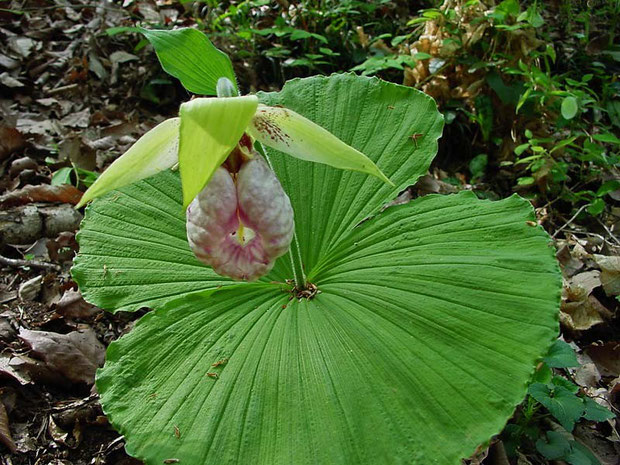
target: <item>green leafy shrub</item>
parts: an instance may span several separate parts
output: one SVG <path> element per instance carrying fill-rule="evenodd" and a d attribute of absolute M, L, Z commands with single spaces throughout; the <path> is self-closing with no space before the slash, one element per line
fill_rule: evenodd
<path fill-rule="evenodd" d="M 510 455 L 514 455 L 516 449 L 527 450 L 528 445 L 549 460 L 563 460 L 572 465 L 601 465 L 598 460 L 587 447 L 574 440 L 570 433 L 579 421 L 601 422 L 614 418 L 614 414 L 591 398 L 579 392 L 579 387 L 567 378 L 562 372 L 567 368 L 578 367 L 579 363 L 572 348 L 564 341 L 558 340 L 551 347 L 548 354 L 539 365 L 528 390 L 529 395 L 515 420 L 508 424 L 503 434 Z M 543 421 L 549 415 L 560 424 L 554 429 Z"/>
<path fill-rule="evenodd" d="M 203 25 L 204 30 L 230 50 L 235 61 L 243 60 L 269 76 L 268 83 L 277 83 L 298 76 L 307 76 L 313 73 L 327 73 L 350 69 L 364 61 L 370 55 L 381 55 L 381 40 L 391 37 L 406 23 L 411 8 L 404 3 L 397 3 L 387 0 L 358 1 L 308 0 L 297 2 L 267 2 L 263 0 L 251 0 L 240 2 L 208 2 L 203 15 L 195 15 Z M 266 81 L 260 75 L 255 81 Z M 395 66 L 397 70 L 403 71 L 403 66 Z M 372 43 L 368 40 L 369 35 L 373 38 Z"/>
<path fill-rule="evenodd" d="M 561 279 L 548 236 L 535 222 L 531 204 L 517 195 L 498 202 L 480 201 L 471 191 L 447 196 L 429 195 L 401 206 L 384 206 L 429 169 L 444 124 L 433 100 L 415 89 L 349 74 L 293 80 L 279 92 L 257 94 L 259 103 L 303 115 L 364 154 L 391 180 L 391 185 L 369 175 L 287 157 L 269 146 L 263 151 L 290 200 L 295 216 L 295 236 L 290 251 L 275 262 L 272 272 L 255 283 L 237 282 L 217 274 L 197 260 L 187 243 L 184 206 L 191 200 L 176 171 L 167 170 L 104 195 L 89 206 L 78 236 L 80 248 L 72 273 L 86 299 L 106 309 L 132 311 L 146 306 L 154 308 L 129 333 L 108 347 L 105 367 L 97 373 L 97 387 L 110 422 L 125 436 L 127 452 L 150 463 L 366 464 L 379 463 L 458 464 L 501 429 L 525 395 L 534 368 L 556 338 Z M 197 33 L 156 31 L 145 34 L 153 41 L 162 65 L 188 87 L 191 80 L 204 94 L 213 95 L 219 77 L 230 76 L 225 60 L 202 37 L 191 51 L 182 38 Z M 207 98 L 181 108 L 180 134 L 189 126 L 204 137 L 219 139 L 228 120 L 226 111 L 190 118 L 194 127 L 183 122 L 187 109 L 210 105 Z M 181 178 L 188 168 L 202 173 L 205 163 L 183 164 L 188 144 L 180 140 Z M 200 153 L 200 145 L 192 155 L 216 167 L 224 160 Z M 156 167 L 134 166 L 143 175 Z M 205 59 L 198 61 L 182 59 L 189 53 Z M 176 118 L 163 129 L 175 132 Z"/>
<path fill-rule="evenodd" d="M 446 131 L 454 141 L 445 154 L 455 164 L 469 161 L 480 154 L 487 154 L 487 176 L 472 173 L 472 182 L 487 184 L 489 189 L 505 191 L 497 175 L 510 172 L 511 189 L 535 201 L 539 207 L 555 201 L 555 209 L 565 212 L 570 218 L 574 214 L 593 217 L 611 214 L 611 196 L 617 188 L 604 183 L 617 178 L 618 140 L 614 133 L 618 127 L 617 108 L 619 88 L 613 77 L 618 55 L 613 45 L 613 38 L 618 26 L 618 2 L 601 2 L 594 15 L 582 2 L 564 2 L 556 16 L 552 7 L 536 1 L 505 0 L 498 2 L 444 0 L 435 2 L 436 7 L 423 10 L 395 33 L 389 46 L 380 47 L 380 51 L 353 69 L 367 75 L 378 75 L 394 79 L 387 69 L 402 69 L 402 82 L 422 90 L 436 99 L 447 121 Z"/>

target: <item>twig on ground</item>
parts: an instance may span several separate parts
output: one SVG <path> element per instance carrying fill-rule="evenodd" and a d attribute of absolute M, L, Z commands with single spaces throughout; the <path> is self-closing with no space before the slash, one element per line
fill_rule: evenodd
<path fill-rule="evenodd" d="M 76 89 L 78 88 L 78 84 L 72 84 L 66 85 L 59 87 L 55 88 L 48 91 L 47 90 L 47 95 L 52 95 L 66 91 Z"/>
<path fill-rule="evenodd" d="M 570 224 L 589 204 L 586 204 L 579 208 L 575 214 L 561 227 L 553 233 L 552 238 L 555 238 L 555 236 Z"/>
<path fill-rule="evenodd" d="M 6 257 L 0 255 L 0 264 L 9 266 L 14 267 L 27 267 L 43 269 L 51 269 L 56 271 L 60 271 L 61 267 L 56 264 L 32 260 L 14 259 Z"/>
<path fill-rule="evenodd" d="M 597 217 L 596 218 L 596 219 L 599 223 L 605 230 L 609 235 L 614 242 L 616 242 L 616 244 L 620 245 L 620 241 L 606 225 Z"/>

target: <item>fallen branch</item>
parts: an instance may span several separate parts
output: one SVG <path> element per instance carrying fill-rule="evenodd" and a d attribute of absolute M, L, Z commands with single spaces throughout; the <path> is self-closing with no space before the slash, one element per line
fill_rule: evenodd
<path fill-rule="evenodd" d="M 561 227 L 555 231 L 551 237 L 555 240 L 556 235 L 563 230 L 571 223 L 575 220 L 580 213 L 587 207 L 590 205 L 586 204 L 579 208 L 575 214 Z"/>
<path fill-rule="evenodd" d="M 27 267 L 43 269 L 51 269 L 56 271 L 60 271 L 61 267 L 56 264 L 32 260 L 14 259 L 6 257 L 0 255 L 0 264 L 9 266 L 14 267 Z"/>

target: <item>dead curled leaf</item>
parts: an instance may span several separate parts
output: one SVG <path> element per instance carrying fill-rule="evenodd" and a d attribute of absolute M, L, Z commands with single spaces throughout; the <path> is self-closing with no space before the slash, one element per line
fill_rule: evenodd
<path fill-rule="evenodd" d="M 60 262 L 71 261 L 76 253 L 79 247 L 75 238 L 75 233 L 70 231 L 62 232 L 55 238 L 46 242 L 46 246 L 50 259 L 54 262 Z"/>
<path fill-rule="evenodd" d="M 42 361 L 23 355 L 14 355 L 8 362 L 7 367 L 13 371 L 2 370 L 3 373 L 11 376 L 23 385 L 32 383 L 53 384 L 68 387 L 70 383 L 65 377 L 57 373 L 51 369 Z"/>
<path fill-rule="evenodd" d="M 9 422 L 7 413 L 4 405 L 0 400 L 0 443 L 4 444 L 12 453 L 17 453 L 17 448 L 15 442 L 14 442 L 9 429 Z"/>
<path fill-rule="evenodd" d="M 62 445 L 67 446 L 66 441 L 69 435 L 68 433 L 57 426 L 52 417 L 50 417 L 48 421 L 48 433 L 52 440 L 58 444 Z"/>
<path fill-rule="evenodd" d="M 83 110 L 78 112 L 74 112 L 69 114 L 61 119 L 60 123 L 64 126 L 72 127 L 85 128 L 89 126 L 90 120 L 90 108 L 86 108 Z"/>
<path fill-rule="evenodd" d="M 90 304 L 83 299 L 80 292 L 70 289 L 65 292 L 60 300 L 56 305 L 56 311 L 65 317 L 70 318 L 88 318 L 99 312 L 98 308 Z"/>
<path fill-rule="evenodd" d="M 584 350 L 587 354 L 594 362 L 603 376 L 609 376 L 616 377 L 620 376 L 620 341 L 607 342 L 607 343 L 591 345 Z"/>
<path fill-rule="evenodd" d="M 34 331 L 22 328 L 19 333 L 19 337 L 31 348 L 33 352 L 44 361 L 48 368 L 61 374 L 73 383 L 85 383 L 91 386 L 94 382 L 96 369 L 104 364 L 105 346 L 97 339 L 94 331 L 90 328 L 65 334 L 42 331 Z"/>
<path fill-rule="evenodd" d="M 589 329 L 594 326 L 603 323 L 605 318 L 609 318 L 613 315 L 603 306 L 595 296 L 591 295 L 593 290 L 601 285 L 600 272 L 596 270 L 576 274 L 570 280 L 566 281 L 563 288 L 560 319 L 561 323 L 568 329 L 580 331 Z"/>
<path fill-rule="evenodd" d="M 21 148 L 25 145 L 24 139 L 21 133 L 17 129 L 10 127 L 0 126 L 0 161 L 8 157 L 12 153 Z"/>
<path fill-rule="evenodd" d="M 596 255 L 595 253 L 594 257 L 601 270 L 601 281 L 606 294 L 609 296 L 613 296 L 620 295 L 620 256 L 610 256 Z"/>
<path fill-rule="evenodd" d="M 78 203 L 82 196 L 82 192 L 73 186 L 68 184 L 58 185 L 56 186 L 43 184 L 41 185 L 28 185 L 20 189 L 8 193 L 4 195 L 0 196 L 0 206 L 5 208 L 22 205 L 34 202 L 53 202 L 68 203 L 74 205 Z"/>
<path fill-rule="evenodd" d="M 603 323 L 604 321 L 601 315 L 608 312 L 606 308 L 593 296 L 589 296 L 583 300 L 576 302 L 563 302 L 561 306 L 560 322 L 568 329 L 580 331 L 587 330 L 596 325 Z"/>
<path fill-rule="evenodd" d="M 30 384 L 32 382 L 30 377 L 28 373 L 24 370 L 20 369 L 20 357 L 12 357 L 4 354 L 0 354 L 0 377 L 7 377 L 11 378 L 16 381 L 22 385 Z"/>
<path fill-rule="evenodd" d="M 10 166 L 9 171 L 9 175 L 13 178 L 17 176 L 22 172 L 26 170 L 36 170 L 38 167 L 38 163 L 33 159 L 29 157 L 22 157 L 13 161 Z"/>
<path fill-rule="evenodd" d="M 18 291 L 18 296 L 20 300 L 34 300 L 38 295 L 41 289 L 42 283 L 42 276 L 35 276 L 21 284 Z"/>
<path fill-rule="evenodd" d="M 580 300 L 584 297 L 590 295 L 593 290 L 601 285 L 600 272 L 596 270 L 584 272 L 576 275 L 568 281 L 568 286 L 567 291 L 568 297 L 572 300 Z"/>
<path fill-rule="evenodd" d="M 590 357 L 585 353 L 577 353 L 577 358 L 579 363 L 578 367 L 568 369 L 572 376 L 576 384 L 585 388 L 590 388 L 598 385 L 601 379 L 601 375 L 596 365 Z"/>
<path fill-rule="evenodd" d="M 583 261 L 576 258 L 572 255 L 570 249 L 569 244 L 563 241 L 558 241 L 558 245 L 561 242 L 564 244 L 559 248 L 556 257 L 562 266 L 564 276 L 569 277 L 573 276 L 576 272 L 580 270 L 584 265 Z"/>

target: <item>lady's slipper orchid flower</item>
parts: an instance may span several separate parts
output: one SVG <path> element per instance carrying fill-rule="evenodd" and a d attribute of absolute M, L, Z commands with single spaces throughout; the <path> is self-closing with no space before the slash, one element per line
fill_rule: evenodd
<path fill-rule="evenodd" d="M 336 168 L 357 171 L 373 175 L 390 184 L 389 180 L 370 159 L 357 150 L 343 142 L 326 130 L 300 115 L 286 108 L 261 105 L 255 95 L 237 97 L 196 98 L 181 105 L 179 117 L 168 119 L 146 133 L 123 155 L 114 162 L 83 195 L 78 207 L 110 191 L 146 178 L 179 163 L 183 192 L 183 206 L 187 207 L 235 147 L 246 131 L 259 142 L 297 158 L 329 165 Z"/>
<path fill-rule="evenodd" d="M 294 232 L 293 210 L 289 200 L 276 176 L 259 154 L 255 153 L 253 158 L 242 163 L 237 173 L 231 173 L 224 165 L 217 168 L 209 183 L 196 197 L 187 209 L 187 236 L 191 248 L 198 259 L 213 267 L 215 272 L 235 279 L 252 281 L 269 272 L 277 259 L 288 251 Z"/>
<path fill-rule="evenodd" d="M 276 258 L 285 253 L 293 234 L 292 213 L 289 201 L 272 171 L 252 148 L 252 138 L 268 146 L 300 159 L 326 164 L 336 168 L 357 171 L 373 175 L 387 183 L 392 183 L 368 157 L 301 115 L 282 107 L 272 107 L 260 104 L 256 96 L 229 97 L 232 86 L 225 77 L 218 82 L 218 98 L 196 98 L 181 105 L 179 117 L 168 119 L 149 131 L 109 167 L 84 194 L 78 207 L 99 196 L 172 167 L 178 162 L 181 178 L 184 209 L 196 198 L 188 210 L 188 238 L 196 256 L 213 267 L 216 272 L 238 279 L 255 279 L 270 270 Z M 221 167 L 229 157 L 235 158 L 231 171 Z M 225 207 L 207 205 L 218 200 L 231 202 Z M 250 238 L 244 234 L 244 225 L 249 226 Z M 210 190 L 208 183 L 213 177 L 214 185 Z M 195 217 L 204 212 L 205 218 Z M 268 211 L 272 204 L 274 212 Z"/>

